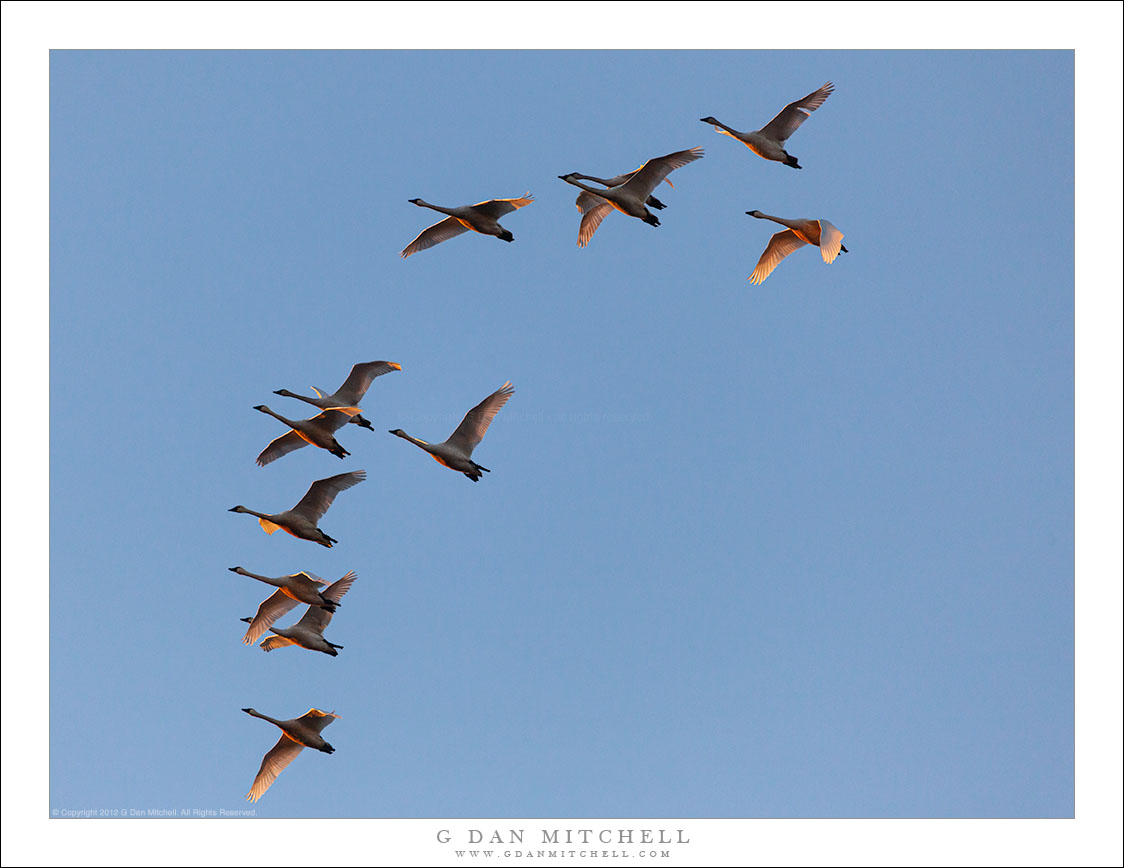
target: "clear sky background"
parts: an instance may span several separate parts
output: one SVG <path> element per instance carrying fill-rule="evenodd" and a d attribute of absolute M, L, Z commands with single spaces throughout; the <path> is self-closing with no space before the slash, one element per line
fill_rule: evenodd
<path fill-rule="evenodd" d="M 51 471 L 50 808 L 238 808 L 278 730 L 238 709 L 294 718 L 314 706 L 342 715 L 325 733 L 336 754 L 302 753 L 255 806 L 262 817 L 1068 817 L 1074 814 L 1074 62 L 1072 52 L 52 52 L 50 60 Z M 241 646 L 242 624 L 271 589 L 226 571 L 235 564 L 262 573 L 360 574 L 327 632 L 341 656 Z M 375 381 L 363 405 L 375 433 L 350 426 L 338 434 L 348 460 L 308 447 L 262 469 L 253 457 L 284 429 L 252 405 L 303 418 L 308 407 L 271 391 L 338 387 L 354 362 L 393 359 L 404 369 Z M 613 212 L 585 250 L 575 246 L 579 217 L 565 172 L 611 175 L 693 145 L 707 156 L 672 175 L 658 229 Z M 476 485 L 386 432 L 392 427 L 437 442 L 505 379 L 517 389 L 473 457 L 493 471 Z M 227 508 L 288 509 L 315 479 L 358 468 L 369 480 L 339 496 L 321 525 L 341 542 L 330 550 L 261 528 Z M 530 191 L 537 201 L 503 219 L 515 243 L 469 233 L 402 261 L 397 253 L 438 216 L 405 200 L 461 205 Z M 777 226 L 745 216 L 747 209 L 832 220 L 850 251 L 828 267 L 811 247 L 794 253 L 759 287 L 745 280 Z M 753 129 L 830 78 L 837 90 L 788 141 L 803 171 L 767 162 L 697 118 Z"/>

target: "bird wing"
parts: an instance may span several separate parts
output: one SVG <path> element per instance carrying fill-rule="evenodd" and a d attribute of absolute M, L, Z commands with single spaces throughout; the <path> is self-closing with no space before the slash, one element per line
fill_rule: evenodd
<path fill-rule="evenodd" d="M 319 606 L 309 606 L 304 614 L 294 626 L 304 627 L 322 635 L 323 631 L 330 623 L 332 619 L 332 613 Z M 276 646 L 279 647 L 283 644 L 290 644 L 295 640 L 286 640 Z"/>
<path fill-rule="evenodd" d="M 514 392 L 514 388 L 509 381 L 469 411 L 460 424 L 446 442 L 469 455 L 482 439 L 492 421 Z"/>
<path fill-rule="evenodd" d="M 329 508 L 337 494 L 365 480 L 366 472 L 361 470 L 342 474 L 315 481 L 304 496 L 290 512 L 297 513 L 314 522 L 318 522 Z"/>
<path fill-rule="evenodd" d="M 354 365 L 348 377 L 334 395 L 333 399 L 347 405 L 356 405 L 361 401 L 372 382 L 377 377 L 395 370 L 400 371 L 402 367 L 397 363 L 386 361 L 373 361 Z"/>
<path fill-rule="evenodd" d="M 254 644 L 268 629 L 277 619 L 291 611 L 298 603 L 282 591 L 278 590 L 261 603 L 242 640 L 243 644 L 248 645 Z"/>
<path fill-rule="evenodd" d="M 827 220 L 820 219 L 818 222 L 820 226 L 820 247 L 822 257 L 825 263 L 831 264 L 840 252 L 843 237 L 843 233 Z"/>
<path fill-rule="evenodd" d="M 590 204 L 584 212 L 580 225 L 577 243 L 578 247 L 586 247 L 603 219 L 614 210 L 612 204 L 605 200 L 584 192 L 582 194 L 597 202 Z"/>
<path fill-rule="evenodd" d="M 334 582 L 326 589 L 321 592 L 322 597 L 338 604 L 342 598 L 350 589 L 358 575 L 353 571 L 349 571 L 346 575 Z"/>
<path fill-rule="evenodd" d="M 424 230 L 405 248 L 401 252 L 401 257 L 406 258 L 416 252 L 427 249 L 437 244 L 466 232 L 469 229 L 455 218 L 448 217 Z"/>
<path fill-rule="evenodd" d="M 649 160 L 632 175 L 633 176 L 620 187 L 634 193 L 642 200 L 647 198 L 661 181 L 665 180 L 670 172 L 704 156 L 704 150 L 700 146 L 686 150 L 677 152 Z"/>
<path fill-rule="evenodd" d="M 793 230 L 787 229 L 773 235 L 749 279 L 754 284 L 761 284 L 784 258 L 807 243 L 800 239 Z"/>
<path fill-rule="evenodd" d="M 320 427 L 328 432 L 333 433 L 341 428 L 349 422 L 352 416 L 358 415 L 362 410 L 358 407 L 335 407 L 326 410 L 309 420 L 316 423 Z"/>
<path fill-rule="evenodd" d="M 265 793 L 279 775 L 303 749 L 303 745 L 283 734 L 277 743 L 264 757 L 260 768 L 246 799 L 255 803 Z"/>
<path fill-rule="evenodd" d="M 783 109 L 768 123 L 759 132 L 763 135 L 775 141 L 783 144 L 807 118 L 811 112 L 819 108 L 832 92 L 834 87 L 832 82 L 828 81 L 817 90 L 801 99 L 789 104 Z"/>
<path fill-rule="evenodd" d="M 527 192 L 524 197 L 508 199 L 496 199 L 478 203 L 472 207 L 484 215 L 493 219 L 497 219 L 518 209 L 532 203 L 534 199 L 531 193 Z"/>
<path fill-rule="evenodd" d="M 293 639 L 274 634 L 262 640 L 260 647 L 266 652 L 298 643 Z"/>
<path fill-rule="evenodd" d="M 619 175 L 604 182 L 608 186 L 616 186 L 625 183 L 638 173 L 644 167 L 642 166 L 630 172 Z M 674 189 L 674 185 L 669 179 L 665 177 L 664 182 Z"/>
<path fill-rule="evenodd" d="M 302 571 L 297 574 L 292 574 L 295 576 L 303 576 L 313 582 L 323 585 L 328 584 L 326 580 L 318 576 L 307 571 Z"/>
<path fill-rule="evenodd" d="M 311 708 L 306 714 L 301 717 L 296 719 L 296 721 L 319 733 L 327 726 L 340 716 L 333 712 L 325 712 L 315 708 Z"/>
<path fill-rule="evenodd" d="M 303 438 L 293 429 L 288 432 L 276 438 L 269 443 L 256 458 L 256 465 L 264 466 L 306 445 L 308 441 Z"/>

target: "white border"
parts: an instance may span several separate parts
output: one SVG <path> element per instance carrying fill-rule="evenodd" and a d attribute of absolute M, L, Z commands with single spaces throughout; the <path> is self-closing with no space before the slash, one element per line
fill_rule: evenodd
<path fill-rule="evenodd" d="M 1067 821 L 545 821 L 346 821 L 168 822 L 122 823 L 47 820 L 48 701 L 47 610 L 11 604 L 3 608 L 3 853 L 5 864 L 166 865 L 219 863 L 466 864 L 467 859 L 446 859 L 434 837 L 439 829 L 543 827 L 690 828 L 691 849 L 663 864 L 998 865 L 1121 864 L 1121 232 L 1121 114 L 1121 5 L 1117 3 L 777 4 L 748 3 L 638 4 L 588 3 L 2 3 L 2 155 L 3 392 L 10 397 L 41 396 L 48 364 L 48 50 L 52 48 L 780 48 L 1075 48 L 1077 84 L 1077 356 L 1077 820 Z M 42 586 L 46 579 L 48 506 L 40 442 L 29 462 L 27 438 L 6 437 L 3 443 L 3 572 L 7 585 Z"/>

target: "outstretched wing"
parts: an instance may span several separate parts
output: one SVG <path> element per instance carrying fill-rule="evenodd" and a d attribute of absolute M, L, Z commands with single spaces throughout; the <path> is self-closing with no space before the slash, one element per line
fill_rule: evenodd
<path fill-rule="evenodd" d="M 309 606 L 307 610 L 297 624 L 302 625 L 322 634 L 330 623 L 333 616 L 332 612 L 320 606 Z M 338 604 L 357 577 L 356 572 L 351 571 L 320 593 L 323 597 Z"/>
<path fill-rule="evenodd" d="M 638 173 L 644 167 L 642 166 L 634 170 L 614 177 L 603 182 L 608 186 L 616 186 L 625 183 Z M 665 177 L 664 181 L 674 189 L 674 185 L 669 179 Z"/>
<path fill-rule="evenodd" d="M 493 219 L 497 219 L 518 209 L 532 203 L 534 199 L 531 193 L 527 192 L 524 197 L 508 199 L 496 199 L 478 203 L 473 206 L 479 212 Z"/>
<path fill-rule="evenodd" d="M 469 455 L 482 439 L 492 421 L 514 392 L 510 380 L 468 412 L 458 427 L 448 439 L 447 443 Z"/>
<path fill-rule="evenodd" d="M 283 591 L 278 590 L 264 601 L 260 605 L 247 630 L 242 640 L 243 644 L 250 645 L 256 642 L 276 620 L 286 614 L 298 605 L 297 601 L 288 596 Z"/>
<path fill-rule="evenodd" d="M 360 470 L 334 476 L 316 481 L 310 487 L 305 495 L 290 512 L 297 513 L 314 522 L 318 522 L 331 505 L 337 494 L 365 480 L 367 472 Z"/>
<path fill-rule="evenodd" d="M 264 466 L 306 445 L 308 441 L 303 438 L 293 429 L 285 434 L 278 437 L 269 443 L 256 458 L 256 465 Z"/>
<path fill-rule="evenodd" d="M 831 264 L 840 252 L 844 235 L 832 224 L 826 220 L 818 220 L 820 227 L 820 247 L 822 257 L 825 263 Z"/>
<path fill-rule="evenodd" d="M 352 417 L 361 413 L 360 407 L 334 407 L 323 411 L 311 420 L 324 430 L 333 433 L 348 423 Z"/>
<path fill-rule="evenodd" d="M 453 217 L 448 217 L 422 231 L 400 254 L 402 258 L 406 258 L 416 252 L 427 249 L 437 244 L 466 232 L 468 228 Z"/>
<path fill-rule="evenodd" d="M 749 279 L 754 284 L 761 284 L 781 261 L 792 252 L 806 244 L 806 242 L 799 238 L 793 230 L 787 229 L 773 235 Z"/>
<path fill-rule="evenodd" d="M 349 571 L 346 575 L 334 582 L 327 588 L 320 593 L 322 597 L 338 604 L 342 598 L 350 589 L 358 575 L 353 571 Z"/>
<path fill-rule="evenodd" d="M 303 749 L 302 745 L 283 734 L 276 745 L 265 755 L 260 768 L 246 799 L 255 803 L 265 793 L 279 775 Z"/>
<path fill-rule="evenodd" d="M 577 245 L 581 247 L 586 247 L 605 216 L 614 210 L 612 204 L 605 200 L 584 191 L 578 198 L 578 207 L 583 209 L 583 216 L 580 224 Z M 584 209 L 582 200 L 583 196 L 589 198 Z"/>
<path fill-rule="evenodd" d="M 298 643 L 295 640 L 275 634 L 266 638 L 262 641 L 260 646 L 265 652 L 269 652 L 278 648 L 284 647 Z"/>
<path fill-rule="evenodd" d="M 647 198 L 661 181 L 665 180 L 670 172 L 704 156 L 704 150 L 700 146 L 686 150 L 677 152 L 647 161 L 622 187 L 636 194 L 642 200 Z"/>
<path fill-rule="evenodd" d="M 315 708 L 311 708 L 307 713 L 296 720 L 309 728 L 314 730 L 319 733 L 327 726 L 340 716 L 333 712 L 325 712 Z"/>
<path fill-rule="evenodd" d="M 833 83 L 828 81 L 819 89 L 799 100 L 791 103 L 783 109 L 766 125 L 759 132 L 766 137 L 783 144 L 807 118 L 811 112 L 819 108 L 833 91 L 834 87 Z"/>
<path fill-rule="evenodd" d="M 375 378 L 393 371 L 401 371 L 401 367 L 398 363 L 387 361 L 373 361 L 354 365 L 347 378 L 335 394 L 334 399 L 342 404 L 357 405 L 362 399 Z"/>

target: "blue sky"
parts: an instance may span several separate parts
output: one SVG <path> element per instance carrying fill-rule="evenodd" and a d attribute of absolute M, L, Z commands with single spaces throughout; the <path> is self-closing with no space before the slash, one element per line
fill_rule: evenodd
<path fill-rule="evenodd" d="M 293 718 L 315 705 L 342 715 L 326 734 L 337 754 L 303 753 L 255 806 L 258 817 L 1066 817 L 1074 815 L 1074 60 L 1072 52 L 219 53 L 54 51 L 50 63 L 51 529 L 49 808 L 238 808 L 276 731 L 238 708 Z M 237 564 L 262 573 L 360 574 L 328 631 L 341 656 L 242 647 L 242 624 L 269 590 L 226 569 Z M 338 386 L 354 362 L 390 358 L 404 368 L 375 382 L 363 406 L 376 431 L 342 430 L 346 462 L 309 447 L 262 469 L 252 459 L 282 429 L 253 404 L 295 415 L 304 407 L 271 391 Z M 611 175 L 692 145 L 707 156 L 673 174 L 659 229 L 613 213 L 583 251 L 567 171 Z M 504 219 L 514 244 L 469 233 L 402 261 L 397 252 L 436 217 L 406 199 L 458 205 L 530 190 L 537 201 Z M 473 457 L 492 470 L 477 486 L 385 432 L 394 427 L 435 442 L 506 379 L 517 389 Z M 322 524 L 340 545 L 324 550 L 225 511 L 237 503 L 271 512 L 293 505 L 314 479 L 360 468 L 369 480 L 339 497 Z M 837 90 L 788 142 L 803 171 L 767 162 L 697 119 L 709 115 L 749 130 L 830 78 Z M 743 213 L 830 218 L 851 251 L 827 267 L 812 249 L 795 252 L 758 288 L 745 281 L 775 228 Z"/>

